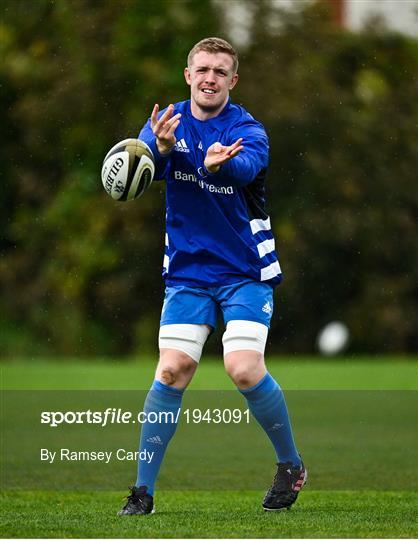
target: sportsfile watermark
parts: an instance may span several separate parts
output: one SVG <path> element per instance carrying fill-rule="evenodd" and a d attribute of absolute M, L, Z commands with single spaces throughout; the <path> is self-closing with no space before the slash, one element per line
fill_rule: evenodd
<path fill-rule="evenodd" d="M 238 408 L 231 409 L 227 408 L 222 409 L 218 408 L 209 409 L 187 408 L 182 411 L 180 407 L 174 411 L 140 411 L 135 413 L 117 408 L 110 407 L 103 411 L 93 411 L 89 409 L 84 411 L 42 411 L 40 415 L 40 422 L 51 427 L 57 427 L 64 424 L 94 424 L 104 428 L 109 425 L 134 423 L 145 424 L 177 424 L 182 416 L 185 422 L 189 424 L 209 423 L 218 424 L 222 423 L 227 424 L 235 424 L 243 422 L 249 424 L 250 420 L 250 413 L 249 409 L 242 410 Z"/>
<path fill-rule="evenodd" d="M 119 490 L 135 481 L 138 464 L 153 464 L 163 449 L 167 447 L 158 480 L 160 489 L 235 490 L 266 490 L 271 483 L 276 467 L 277 457 L 269 438 L 252 415 L 243 395 L 236 391 L 203 391 L 189 390 L 183 394 L 181 409 L 159 410 L 158 405 L 147 400 L 148 391 L 10 391 L 2 391 L 1 421 L 2 425 L 1 476 L 3 489 Z M 285 391 L 296 444 L 309 473 L 308 489 L 323 490 L 415 490 L 418 484 L 418 441 L 416 427 L 418 423 L 418 391 Z M 158 427 L 165 422 L 173 425 L 174 434 L 168 442 L 166 432 Z M 148 421 L 145 443 L 141 436 Z M 402 464 L 402 482 L 399 482 L 399 464 Z"/>

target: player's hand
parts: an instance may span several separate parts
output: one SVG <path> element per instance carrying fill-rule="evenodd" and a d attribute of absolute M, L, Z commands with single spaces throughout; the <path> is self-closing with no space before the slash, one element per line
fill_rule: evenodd
<path fill-rule="evenodd" d="M 209 173 L 217 173 L 222 165 L 234 157 L 242 151 L 244 147 L 241 144 L 244 139 L 240 138 L 236 142 L 229 146 L 223 146 L 220 142 L 216 142 L 209 147 L 204 161 L 204 164 Z"/>
<path fill-rule="evenodd" d="M 173 116 L 174 109 L 174 105 L 170 104 L 164 114 L 158 119 L 159 104 L 155 104 L 151 116 L 151 127 L 156 137 L 156 144 L 160 154 L 168 154 L 172 149 L 176 143 L 176 138 L 174 134 L 175 130 L 180 122 L 181 113 L 178 113 Z"/>

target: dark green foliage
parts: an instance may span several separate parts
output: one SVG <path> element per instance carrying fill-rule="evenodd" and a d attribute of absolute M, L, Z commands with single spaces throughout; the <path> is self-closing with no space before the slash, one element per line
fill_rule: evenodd
<path fill-rule="evenodd" d="M 2 208 L 2 258 L 0 274 L 4 290 L 0 307 L 6 350 L 12 352 L 114 353 L 154 347 L 162 287 L 160 272 L 163 246 L 164 184 L 155 184 L 141 201 L 131 204 L 117 204 L 104 194 L 100 179 L 101 162 L 108 148 L 123 137 L 136 136 L 156 101 L 165 107 L 167 99 L 178 100 L 185 96 L 182 71 L 188 51 L 206 32 L 215 30 L 215 16 L 209 2 L 154 2 L 132 0 L 99 3 L 34 1 L 9 2 L 5 11 L 1 77 L 7 111 L 2 138 L 3 187 Z"/>
<path fill-rule="evenodd" d="M 163 251 L 164 185 L 155 183 L 141 200 L 125 204 L 114 203 L 103 191 L 100 180 L 101 161 L 108 148 L 123 137 L 136 136 L 155 102 L 163 106 L 189 96 L 181 73 L 190 47 L 207 35 L 222 35 L 222 9 L 208 1 L 169 1 L 125 0 L 116 2 L 8 0 L 2 5 L 0 84 L 4 113 L 1 132 L 2 194 L 0 201 L 0 280 L 2 284 L 0 315 L 2 350 L 11 353 L 123 353 L 155 349 L 163 285 L 159 276 Z M 271 167 L 269 185 L 269 205 L 286 280 L 280 289 L 271 340 L 273 350 L 312 351 L 317 330 L 329 320 L 342 319 L 351 327 L 354 350 L 385 351 L 417 350 L 418 257 L 416 172 L 418 168 L 417 103 L 418 43 L 406 37 L 381 31 L 353 34 L 333 27 L 323 9 L 313 5 L 297 13 L 276 13 L 267 1 L 250 5 L 255 12 L 253 38 L 241 55 L 241 80 L 233 96 L 265 124 L 271 139 Z M 270 22 L 280 20 L 280 32 Z"/>
<path fill-rule="evenodd" d="M 417 350 L 416 329 L 418 324 L 417 243 L 418 190 L 416 184 L 418 166 L 417 105 L 418 42 L 397 35 L 372 33 L 352 34 L 326 24 L 326 14 L 314 6 L 301 17 L 283 14 L 285 32 L 277 36 L 260 31 L 242 63 L 241 76 L 245 81 L 253 79 L 256 84 L 241 84 L 238 90 L 243 103 L 252 102 L 254 112 L 267 126 L 271 139 L 270 206 L 285 274 L 279 306 L 280 318 L 276 318 L 273 328 L 292 350 L 311 349 L 318 328 L 331 319 L 340 319 L 347 323 L 352 333 L 354 350 Z M 257 65 L 257 77 L 250 77 Z"/>

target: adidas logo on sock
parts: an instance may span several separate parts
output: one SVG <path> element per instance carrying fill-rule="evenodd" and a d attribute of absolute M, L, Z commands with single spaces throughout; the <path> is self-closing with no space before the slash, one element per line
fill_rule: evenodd
<path fill-rule="evenodd" d="M 268 431 L 276 431 L 280 429 L 285 424 L 279 423 L 275 423 L 271 428 L 270 427 Z"/>
<path fill-rule="evenodd" d="M 162 439 L 157 435 L 158 436 L 151 437 L 145 440 L 148 442 L 150 442 L 154 444 L 158 444 L 162 445 L 163 443 Z"/>

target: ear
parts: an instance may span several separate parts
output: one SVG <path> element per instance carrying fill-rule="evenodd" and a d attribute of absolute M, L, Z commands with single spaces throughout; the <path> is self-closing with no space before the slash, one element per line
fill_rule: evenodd
<path fill-rule="evenodd" d="M 186 82 L 190 87 L 191 84 L 191 78 L 190 71 L 188 67 L 187 66 L 184 70 L 184 75 Z"/>
<path fill-rule="evenodd" d="M 235 86 L 237 84 L 239 76 L 236 72 L 232 77 L 229 87 L 229 90 L 232 90 Z"/>

